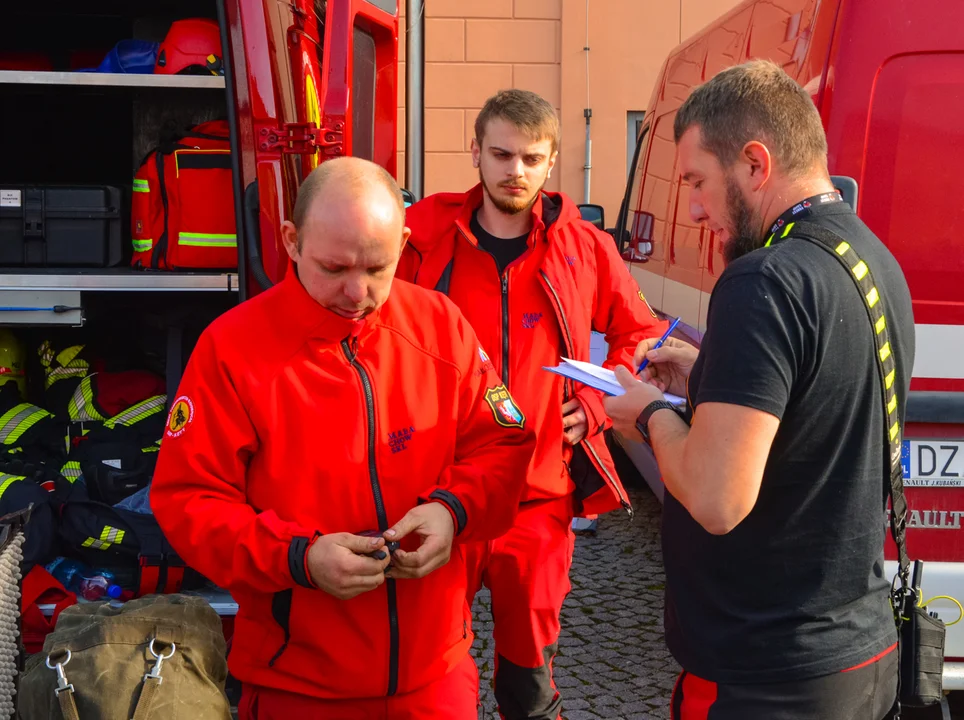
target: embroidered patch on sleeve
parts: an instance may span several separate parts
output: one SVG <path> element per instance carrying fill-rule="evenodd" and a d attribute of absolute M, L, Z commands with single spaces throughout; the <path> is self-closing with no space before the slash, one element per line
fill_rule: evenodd
<path fill-rule="evenodd" d="M 183 434 L 194 418 L 195 412 L 193 401 L 187 396 L 180 396 L 174 402 L 171 409 L 167 423 L 166 434 L 168 437 L 175 438 Z"/>
<path fill-rule="evenodd" d="M 492 410 L 496 422 L 503 427 L 511 428 L 515 427 L 524 428 L 525 424 L 525 417 L 503 384 L 486 390 L 486 401 Z"/>

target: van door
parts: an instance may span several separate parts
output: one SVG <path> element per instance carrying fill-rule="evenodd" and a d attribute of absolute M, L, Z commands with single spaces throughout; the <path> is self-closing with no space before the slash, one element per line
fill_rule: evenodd
<path fill-rule="evenodd" d="M 633 183 L 627 202 L 624 225 L 629 242 L 629 248 L 623 257 L 629 261 L 632 273 L 651 306 L 656 310 L 664 311 L 664 293 L 667 239 L 670 233 L 670 201 L 676 199 L 673 195 L 673 182 L 677 175 L 677 154 L 673 133 L 673 123 L 675 116 L 674 111 L 657 118 L 649 131 L 649 125 L 644 125 L 640 142 L 648 142 L 640 148 L 633 174 Z"/>
<path fill-rule="evenodd" d="M 251 282 L 248 289 L 253 293 L 281 280 L 289 263 L 280 239 L 280 222 L 290 217 L 299 185 L 306 175 L 327 158 L 351 154 L 375 161 L 394 175 L 396 167 L 397 44 L 398 22 L 396 0 L 226 0 L 234 75 L 234 91 L 244 187 L 245 245 Z"/>

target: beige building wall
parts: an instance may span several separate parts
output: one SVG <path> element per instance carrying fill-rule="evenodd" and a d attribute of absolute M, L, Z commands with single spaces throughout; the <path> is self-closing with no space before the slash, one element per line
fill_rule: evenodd
<path fill-rule="evenodd" d="M 475 117 L 485 100 L 501 88 L 515 87 L 536 91 L 555 105 L 562 119 L 563 139 L 558 162 L 546 189 L 563 191 L 580 203 L 584 198 L 585 122 L 583 109 L 587 107 L 586 36 L 588 18 L 589 42 L 588 107 L 592 107 L 592 161 L 590 201 L 605 207 L 607 225 L 614 225 L 627 177 L 628 112 L 645 111 L 663 60 L 676 45 L 737 4 L 736 0 L 426 0 L 425 192 L 462 191 L 477 183 L 478 177 L 471 164 L 470 147 Z M 404 145 L 405 62 L 400 64 L 398 179 L 404 183 Z M 400 27 L 400 50 L 404 61 L 405 20 Z"/>

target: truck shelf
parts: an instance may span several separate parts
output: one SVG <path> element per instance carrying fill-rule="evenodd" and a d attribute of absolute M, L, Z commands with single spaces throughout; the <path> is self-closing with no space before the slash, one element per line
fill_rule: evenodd
<path fill-rule="evenodd" d="M 237 603 L 227 591 L 219 588 L 210 587 L 201 590 L 183 591 L 185 594 L 198 596 L 206 600 L 220 617 L 231 617 L 236 616 L 238 608 Z M 52 615 L 55 607 L 54 603 L 45 603 L 37 605 L 42 614 L 48 618 Z M 88 601 L 78 597 L 78 603 L 87 603 Z"/>
<path fill-rule="evenodd" d="M 238 273 L 193 273 L 118 271 L 87 271 L 53 274 L 6 268 L 0 270 L 0 291 L 11 290 L 33 290 L 99 292 L 154 292 L 191 291 L 214 292 L 221 291 L 238 292 Z"/>
<path fill-rule="evenodd" d="M 10 71 L 0 71 L 0 85 L 56 85 L 102 87 L 205 89 L 225 89 L 225 81 L 223 77 L 205 76 L 94 73 L 74 72 Z"/>

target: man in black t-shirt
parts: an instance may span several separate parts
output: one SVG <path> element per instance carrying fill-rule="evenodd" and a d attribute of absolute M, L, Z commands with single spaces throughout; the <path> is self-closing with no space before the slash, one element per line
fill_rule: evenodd
<path fill-rule="evenodd" d="M 654 449 L 666 487 L 662 540 L 667 577 L 665 621 L 668 647 L 684 669 L 672 697 L 675 720 L 878 720 L 890 714 L 896 696 L 897 640 L 884 565 L 886 444 L 876 339 L 864 301 L 845 268 L 825 249 L 793 233 L 791 225 L 804 220 L 840 235 L 869 267 L 879 292 L 896 366 L 893 387 L 901 410 L 905 405 L 914 357 L 914 324 L 908 287 L 894 257 L 837 194 L 828 176 L 826 140 L 818 113 L 807 93 L 773 63 L 756 61 L 723 72 L 693 92 L 676 115 L 675 130 L 683 179 L 691 185 L 691 215 L 721 235 L 727 267 L 712 292 L 705 335 L 700 350 L 676 339 L 653 351 L 654 341 L 641 342 L 635 361 L 650 360 L 639 381 L 623 368 L 617 372 L 627 394 L 606 401 L 607 410 L 622 433 L 647 439 Z M 661 403 L 663 390 L 687 396 L 686 420 Z"/>

